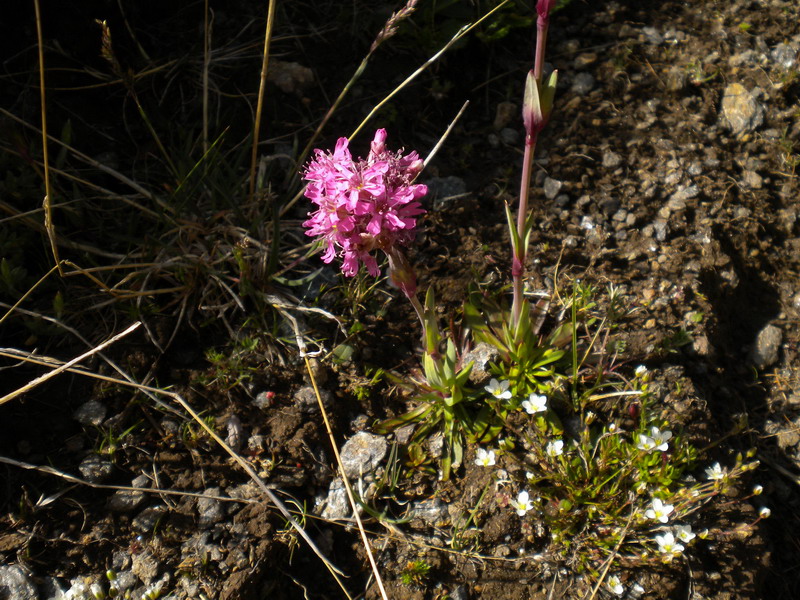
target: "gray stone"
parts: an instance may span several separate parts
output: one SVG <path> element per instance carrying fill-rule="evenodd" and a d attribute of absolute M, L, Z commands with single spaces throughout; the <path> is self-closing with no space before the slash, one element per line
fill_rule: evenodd
<path fill-rule="evenodd" d="M 511 128 L 505 127 L 500 132 L 500 138 L 503 143 L 507 145 L 513 146 L 517 144 L 520 140 L 520 134 L 518 130 Z"/>
<path fill-rule="evenodd" d="M 407 513 L 406 517 L 412 519 L 419 519 L 425 523 L 432 526 L 444 526 L 449 524 L 450 518 L 448 506 L 437 498 L 433 498 L 412 503 Z"/>
<path fill-rule="evenodd" d="M 356 434 L 345 443 L 341 450 L 341 460 L 346 475 L 350 478 L 358 478 L 375 470 L 383 459 L 388 449 L 388 444 L 385 437 L 379 436 L 363 431 Z"/>
<path fill-rule="evenodd" d="M 306 412 L 315 412 L 319 410 L 319 406 L 315 391 L 312 386 L 307 386 L 302 388 L 301 388 L 296 392 L 295 397 L 298 405 Z M 320 397 L 325 407 L 328 408 L 333 405 L 333 397 L 330 391 L 323 389 L 319 389 Z"/>
<path fill-rule="evenodd" d="M 680 187 L 676 192 L 671 195 L 670 200 L 671 201 L 675 200 L 682 201 L 696 197 L 699 193 L 699 189 L 697 185 L 691 184 L 693 185 L 685 185 Z"/>
<path fill-rule="evenodd" d="M 37 589 L 24 570 L 19 565 L 4 565 L 0 567 L 0 598 L 12 600 L 39 600 L 39 595 Z"/>
<path fill-rule="evenodd" d="M 669 230 L 668 226 L 666 221 L 659 219 L 652 223 L 655 239 L 662 242 L 665 241 Z"/>
<path fill-rule="evenodd" d="M 506 127 L 513 122 L 519 120 L 521 114 L 518 106 L 516 103 L 508 101 L 504 101 L 497 104 L 495 118 L 493 124 L 495 130 L 499 131 Z"/>
<path fill-rule="evenodd" d="M 227 433 L 225 441 L 231 448 L 233 451 L 238 453 L 244 440 L 244 429 L 240 420 L 236 415 L 232 415 L 228 420 L 226 430 L 227 428 Z"/>
<path fill-rule="evenodd" d="M 603 167 L 608 168 L 615 168 L 622 163 L 622 157 L 618 154 L 610 150 L 605 150 L 602 155 L 602 163 Z"/>
<path fill-rule="evenodd" d="M 466 586 L 460 585 L 451 592 L 449 596 L 451 600 L 469 600 L 468 592 Z"/>
<path fill-rule="evenodd" d="M 113 473 L 113 466 L 110 461 L 96 454 L 91 454 L 82 461 L 78 468 L 83 477 L 88 481 L 94 483 L 98 483 L 108 478 Z"/>
<path fill-rule="evenodd" d="M 275 399 L 275 393 L 271 391 L 262 391 L 257 394 L 254 399 L 254 403 L 260 410 L 265 410 L 273 406 Z"/>
<path fill-rule="evenodd" d="M 199 498 L 197 503 L 198 519 L 199 528 L 206 529 L 223 520 L 225 516 L 225 512 L 221 501 L 211 498 Z M 221 492 L 220 487 L 214 487 L 206 489 L 203 493 L 206 495 L 220 496 Z"/>
<path fill-rule="evenodd" d="M 595 83 L 595 79 L 591 74 L 584 72 L 580 72 L 574 76 L 571 86 L 571 91 L 580 96 L 583 96 L 589 93 L 594 87 Z"/>
<path fill-rule="evenodd" d="M 109 500 L 108 505 L 110 509 L 116 512 L 127 512 L 132 511 L 139 507 L 145 498 L 145 492 L 122 490 L 118 490 Z M 141 475 L 132 480 L 131 487 L 138 488 L 149 487 L 149 478 L 145 475 Z"/>
<path fill-rule="evenodd" d="M 750 352 L 749 359 L 752 364 L 759 368 L 766 368 L 775 364 L 778 360 L 779 351 L 782 343 L 783 335 L 781 329 L 771 324 L 765 327 L 759 332 L 755 343 Z"/>
<path fill-rule="evenodd" d="M 134 588 L 138 581 L 137 576 L 130 570 L 126 569 L 126 570 L 116 572 L 116 577 L 113 582 L 113 587 L 119 592 L 123 592 Z"/>
<path fill-rule="evenodd" d="M 470 362 L 474 362 L 469 378 L 470 382 L 476 385 L 479 385 L 487 381 L 491 376 L 489 369 L 491 363 L 499 361 L 500 355 L 498 350 L 493 346 L 484 342 L 480 342 L 472 349 L 462 356 L 462 364 L 466 365 Z"/>
<path fill-rule="evenodd" d="M 351 507 L 347 495 L 345 487 L 341 478 L 335 478 L 330 484 L 327 497 L 324 502 L 325 504 L 321 514 L 324 519 L 344 519 L 351 515 Z"/>
<path fill-rule="evenodd" d="M 39 597 L 45 600 L 64 600 L 66 592 L 65 586 L 57 578 L 50 576 L 44 576 L 38 586 Z"/>
<path fill-rule="evenodd" d="M 680 67 L 675 66 L 669 70 L 666 76 L 666 86 L 668 91 L 673 92 L 678 92 L 684 89 L 687 79 L 687 73 L 685 69 Z"/>
<path fill-rule="evenodd" d="M 73 415 L 74 419 L 83 425 L 90 426 L 92 425 L 97 426 L 101 425 L 106 415 L 106 408 L 102 403 L 92 400 L 90 400 L 79 407 Z"/>
<path fill-rule="evenodd" d="M 563 185 L 561 181 L 556 180 L 549 177 L 546 177 L 543 184 L 543 190 L 545 195 L 548 200 L 553 200 L 557 196 Z"/>
<path fill-rule="evenodd" d="M 148 551 L 132 554 L 132 572 L 146 585 L 151 584 L 158 576 L 161 566 L 158 560 Z"/>
<path fill-rule="evenodd" d="M 743 183 L 748 187 L 752 189 L 761 189 L 763 186 L 763 179 L 757 172 L 750 170 L 746 170 L 743 174 Z"/>
<path fill-rule="evenodd" d="M 467 194 L 467 186 L 465 180 L 456 176 L 450 176 L 446 177 L 435 177 L 423 182 L 427 185 L 429 196 L 433 198 L 433 209 L 436 211 L 441 210 L 458 198 Z"/>
<path fill-rule="evenodd" d="M 791 69 L 797 64 L 797 49 L 785 43 L 779 43 L 770 53 L 771 60 L 778 66 L 787 70 Z"/>
<path fill-rule="evenodd" d="M 145 509 L 132 520 L 132 527 L 137 531 L 141 533 L 151 533 L 155 528 L 158 523 L 168 512 L 166 507 L 162 505 L 156 505 Z"/>
<path fill-rule="evenodd" d="M 645 27 L 641 29 L 641 32 L 644 36 L 647 43 L 654 45 L 658 45 L 663 43 L 664 39 L 663 35 L 656 29 L 652 27 Z"/>
<path fill-rule="evenodd" d="M 763 123 L 764 110 L 752 93 L 739 83 L 733 83 L 725 88 L 722 103 L 722 116 L 733 134 L 737 135 L 752 131 Z"/>

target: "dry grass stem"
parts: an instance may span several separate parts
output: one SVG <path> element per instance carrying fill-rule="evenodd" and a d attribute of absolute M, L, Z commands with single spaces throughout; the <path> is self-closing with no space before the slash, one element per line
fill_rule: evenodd
<path fill-rule="evenodd" d="M 274 17 L 277 0 L 270 0 L 269 2 L 262 58 L 259 89 L 254 122 L 252 134 L 253 138 L 251 157 L 250 177 L 249 186 L 249 196 L 251 202 L 254 199 L 258 159 L 258 145 L 266 83 L 269 61 L 270 48 L 274 23 Z"/>
<path fill-rule="evenodd" d="M 338 448 L 323 401 L 322 401 L 313 371 L 309 362 L 307 354 L 303 353 L 306 369 L 313 387 L 331 445 L 349 502 L 369 560 L 371 568 L 383 600 L 388 600 L 385 589 L 366 534 L 348 477 L 345 471 Z"/>
<path fill-rule="evenodd" d="M 52 212 L 52 191 L 50 183 L 50 176 L 47 129 L 46 112 L 46 98 L 44 72 L 44 49 L 41 18 L 41 13 L 39 0 L 34 0 L 39 62 L 39 78 L 41 109 L 41 128 L 44 171 L 45 195 L 43 203 L 45 215 L 45 225 L 53 257 L 60 275 L 63 275 L 56 242 L 56 235 Z"/>
<path fill-rule="evenodd" d="M 141 322 L 135 322 L 123 331 L 97 346 L 89 351 L 82 354 L 65 363 L 51 371 L 31 381 L 27 384 L 16 390 L 0 398 L 0 405 L 4 404 L 9 401 L 27 392 L 95 354 L 116 342 L 135 330 L 141 325 Z"/>

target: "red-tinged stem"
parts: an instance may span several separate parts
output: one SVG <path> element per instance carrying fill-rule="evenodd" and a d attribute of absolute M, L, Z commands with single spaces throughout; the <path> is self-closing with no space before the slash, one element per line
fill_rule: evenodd
<path fill-rule="evenodd" d="M 532 167 L 537 138 L 537 131 L 530 135 L 526 135 L 517 218 L 517 233 L 520 241 L 512 263 L 513 288 L 512 321 L 515 327 L 518 321 L 522 305 L 524 268 L 527 253 L 526 234 L 525 230 L 528 213 L 528 202 L 532 172 Z"/>
<path fill-rule="evenodd" d="M 523 301 L 523 280 L 527 250 L 525 225 L 528 217 L 528 201 L 533 161 L 538 133 L 542 124 L 533 125 L 531 120 L 531 126 L 526 133 L 524 154 L 517 219 L 517 229 L 519 241 L 519 245 L 512 261 L 513 295 L 512 312 L 512 322 L 515 328 L 518 323 Z M 538 85 L 541 90 L 543 65 L 549 19 L 550 6 L 540 0 L 541 10 L 537 19 L 537 34 L 533 73 Z"/>
<path fill-rule="evenodd" d="M 537 35 L 534 66 L 534 75 L 537 80 L 537 83 L 541 84 L 544 61 L 544 57 L 549 20 L 549 15 L 547 19 L 543 19 L 540 16 L 537 20 Z"/>

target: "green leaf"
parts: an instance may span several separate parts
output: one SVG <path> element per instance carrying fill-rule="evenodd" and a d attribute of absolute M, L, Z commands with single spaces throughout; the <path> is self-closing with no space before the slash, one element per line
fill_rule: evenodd
<path fill-rule="evenodd" d="M 405 413 L 401 416 L 386 420 L 378 424 L 374 427 L 374 431 L 379 434 L 386 434 L 395 430 L 400 427 L 416 422 L 424 420 L 434 409 L 433 405 L 429 403 L 424 403 L 412 410 Z"/>
<path fill-rule="evenodd" d="M 430 353 L 425 352 L 423 356 L 423 366 L 427 382 L 435 388 L 440 389 L 445 387 L 441 377 L 438 362 L 433 359 Z"/>

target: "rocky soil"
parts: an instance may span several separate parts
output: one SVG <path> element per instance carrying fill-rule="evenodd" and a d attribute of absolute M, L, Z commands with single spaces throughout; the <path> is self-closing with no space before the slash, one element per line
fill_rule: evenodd
<path fill-rule="evenodd" d="M 753 446 L 762 465 L 745 484 L 763 484 L 764 494 L 720 513 L 716 525 L 733 530 L 766 505 L 773 513 L 751 533 L 704 545 L 692 558 L 663 569 L 625 572 L 626 598 L 789 599 L 800 597 L 796 532 L 800 531 L 800 355 L 800 236 L 797 169 L 800 159 L 800 8 L 794 0 L 586 3 L 576 0 L 551 19 L 548 60 L 559 72 L 558 104 L 536 156 L 536 222 L 529 268 L 534 289 L 550 290 L 569 278 L 620 287 L 634 312 L 622 328 L 627 363 L 648 365 L 662 390 L 665 409 L 699 438 L 710 442 L 734 431 L 715 451 L 722 460 Z M 176 599 L 340 598 L 345 594 L 237 463 L 178 408 L 164 409 L 122 387 L 66 377 L 38 392 L 0 406 L 0 483 L 0 600 L 62 600 L 115 572 L 117 587 L 136 597 L 159 584 Z M 505 282 L 510 274 L 503 202 L 514 202 L 521 161 L 522 125 L 517 115 L 530 33 L 515 32 L 486 50 L 478 41 L 456 50 L 398 111 L 406 148 L 431 146 L 466 96 L 474 102 L 423 178 L 432 190 L 422 234 L 411 256 L 423 285 L 435 285 L 445 315 L 461 303 L 465 286 L 473 280 Z M 246 379 L 228 383 L 206 359 L 204 340 L 187 331 L 158 363 L 158 385 L 178 390 L 291 508 L 303 509 L 306 528 L 325 555 L 347 574 L 346 585 L 353 597 L 379 598 L 345 499 L 323 423 L 303 363 L 292 350 L 248 355 Z M 481 505 L 473 526 L 460 528 L 456 516 L 475 506 L 489 476 L 470 461 L 447 484 L 417 474 L 403 488 L 397 523 L 363 514 L 390 598 L 498 600 L 589 597 L 591 590 L 579 574 L 541 564 L 526 552 L 527 534 L 496 499 Z M 414 366 L 415 318 L 395 292 L 383 284 L 355 313 L 364 330 L 344 341 L 326 320 L 308 316 L 307 327 L 318 327 L 326 348 L 346 349 L 348 354 L 316 362 L 316 371 L 349 472 L 366 486 L 390 469 L 395 438 L 371 434 L 374 421 L 405 411 L 405 400 L 385 382 L 371 383 L 376 368 L 405 372 Z M 148 373 L 157 353 L 143 334 L 114 352 L 135 373 Z M 423 583 L 402 581 L 409 563 L 422 560 L 431 567 Z M 3 358 L 8 390 L 36 373 L 17 374 Z M 43 467 L 80 478 L 66 480 Z M 314 69 L 301 55 L 289 57 Z"/>

